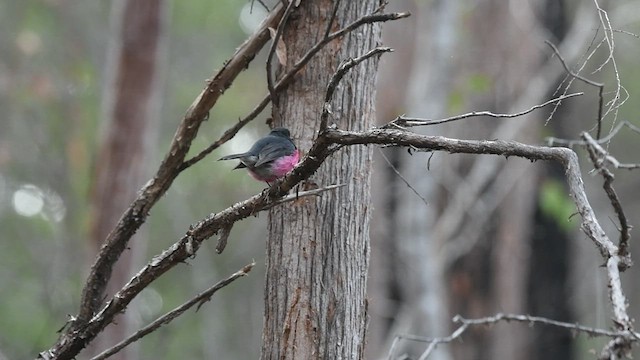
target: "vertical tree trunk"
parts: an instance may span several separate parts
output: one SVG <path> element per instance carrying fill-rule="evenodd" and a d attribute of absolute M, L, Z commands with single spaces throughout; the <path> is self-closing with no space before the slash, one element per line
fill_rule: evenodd
<path fill-rule="evenodd" d="M 408 333 L 434 337 L 442 336 L 449 328 L 450 320 L 446 295 L 445 266 L 441 250 L 443 243 L 447 240 L 433 231 L 437 224 L 439 207 L 437 203 L 439 187 L 436 181 L 439 171 L 427 171 L 428 156 L 421 152 L 409 157 L 405 151 L 400 151 L 399 164 L 400 171 L 415 190 L 429 200 L 428 204 L 407 187 L 398 176 L 394 176 L 399 206 L 392 218 L 398 231 L 392 235 L 392 242 L 396 243 L 397 251 L 394 258 L 396 273 L 395 278 L 402 306 L 398 310 L 389 333 L 391 339 L 399 333 Z M 416 4 L 414 49 L 413 60 L 404 109 L 400 111 L 415 116 L 436 118 L 445 116 L 455 71 L 454 65 L 457 30 L 460 25 L 459 4 L 454 1 L 439 0 L 428 2 L 420 2 Z M 396 348 L 396 355 L 406 354 L 417 359 L 424 350 L 425 344 L 402 341 Z M 441 346 L 431 355 L 431 359 L 441 360 L 450 358 L 449 347 Z M 433 128 L 425 127 L 411 130 L 424 134 L 434 134 Z M 392 343 L 387 340 L 386 348 Z M 436 166 L 440 169 L 440 161 Z"/>
<path fill-rule="evenodd" d="M 158 75 L 158 52 L 162 37 L 165 8 L 163 1 L 149 0 L 120 0 L 113 3 L 112 16 L 112 28 L 117 35 L 107 51 L 109 59 L 105 76 L 107 83 L 103 97 L 104 122 L 91 197 L 92 212 L 90 230 L 90 237 L 94 256 L 128 204 L 135 198 L 135 194 L 142 184 L 149 145 L 155 132 L 148 126 L 153 116 L 157 116 L 155 109 L 159 103 L 157 88 Z M 99 351 L 121 340 L 132 331 L 130 311 L 104 330 L 90 348 L 90 352 Z M 130 279 L 136 249 L 140 250 L 141 243 L 141 238 L 131 242 L 131 251 L 125 252 L 116 265 L 107 292 L 111 295 Z M 117 359 L 137 358 L 134 353 L 136 347 L 131 347 L 113 356 Z"/>
<path fill-rule="evenodd" d="M 325 162 L 311 181 L 319 186 L 334 184 L 347 184 L 338 191 L 325 193 L 320 197 L 309 197 L 271 209 L 269 216 L 269 236 L 267 246 L 267 264 L 262 359 L 363 359 L 367 318 L 366 283 L 369 255 L 370 181 L 371 149 L 367 147 L 349 147 L 338 152 Z M 342 60 L 359 55 L 378 45 L 380 34 L 379 25 L 366 25 L 346 37 L 333 42 L 299 74 L 295 82 L 275 103 L 273 114 L 275 123 L 289 127 L 298 145 L 303 151 L 307 150 L 317 132 L 326 86 L 332 74 Z M 378 61 L 372 59 L 356 67 L 340 84 L 332 105 L 333 113 L 330 122 L 343 129 L 362 130 L 372 127 L 374 119 L 374 85 Z M 284 35 L 288 59 L 298 59 L 324 34 L 336 0 L 301 1 L 300 6 L 292 16 Z M 333 29 L 373 12 L 380 4 L 379 0 L 340 1 Z"/>
<path fill-rule="evenodd" d="M 400 191 L 408 190 L 406 184 L 402 183 L 387 160 L 397 167 L 406 150 L 401 148 L 389 148 L 374 151 L 372 190 L 372 203 L 375 210 L 372 215 L 371 234 L 371 255 L 368 285 L 369 313 L 370 321 L 368 326 L 366 359 L 376 359 L 388 352 L 391 345 L 389 334 L 402 300 L 400 296 L 401 285 L 405 283 L 399 276 L 397 268 L 402 267 L 400 252 L 401 244 L 397 236 L 401 226 L 394 219 L 404 205 L 396 194 Z M 382 37 L 384 45 L 392 47 L 395 51 L 392 55 L 381 58 L 380 67 L 378 71 L 378 80 L 376 104 L 377 122 L 379 126 L 398 116 L 398 111 L 402 108 L 410 90 L 404 85 L 410 82 L 415 49 L 414 43 L 417 32 L 415 28 L 416 16 L 416 3 L 412 0 L 397 0 L 390 3 L 385 9 L 389 12 L 410 12 L 412 16 L 399 22 L 385 23 Z"/>

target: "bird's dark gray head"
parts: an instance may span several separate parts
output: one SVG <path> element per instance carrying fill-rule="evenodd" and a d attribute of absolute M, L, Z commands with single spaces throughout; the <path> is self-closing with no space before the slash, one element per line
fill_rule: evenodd
<path fill-rule="evenodd" d="M 289 139 L 290 137 L 290 131 L 286 128 L 282 127 L 278 127 L 276 128 L 275 128 L 270 131 L 270 135 L 273 135 L 283 137 Z"/>

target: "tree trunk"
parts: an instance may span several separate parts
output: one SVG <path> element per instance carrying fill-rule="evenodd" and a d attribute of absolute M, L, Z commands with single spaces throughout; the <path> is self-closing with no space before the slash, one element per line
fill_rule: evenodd
<path fill-rule="evenodd" d="M 406 153 L 406 149 L 391 147 L 374 151 L 372 190 L 372 202 L 374 210 L 372 215 L 371 232 L 371 255 L 368 285 L 369 313 L 370 321 L 368 326 L 366 359 L 377 359 L 388 352 L 392 341 L 389 335 L 402 301 L 400 289 L 405 282 L 398 275 L 398 268 L 402 266 L 400 251 L 400 242 L 397 236 L 401 226 L 394 220 L 398 212 L 404 205 L 397 195 L 398 191 L 408 190 L 407 186 L 402 182 L 387 161 L 398 168 L 400 160 Z M 382 57 L 378 73 L 378 84 L 385 84 L 377 87 L 376 111 L 377 125 L 383 125 L 398 115 L 398 109 L 402 109 L 409 92 L 408 88 L 402 85 L 410 82 L 414 56 L 416 31 L 415 27 L 417 8 L 414 0 L 397 0 L 390 3 L 385 9 L 389 12 L 410 12 L 412 16 L 399 22 L 385 24 L 382 38 L 384 45 L 394 49 L 393 55 Z"/>
<path fill-rule="evenodd" d="M 309 197 L 272 209 L 269 214 L 269 236 L 267 246 L 267 264 L 262 359 L 363 359 L 367 318 L 366 285 L 369 254 L 370 183 L 371 149 L 367 147 L 349 147 L 339 151 L 324 163 L 307 185 L 347 184 L 338 190 L 325 193 L 319 197 Z M 327 83 L 341 61 L 362 54 L 378 45 L 380 34 L 379 25 L 366 25 L 345 37 L 334 41 L 299 74 L 294 84 L 277 99 L 273 112 L 274 123 L 289 127 L 300 149 L 306 151 L 317 132 Z M 336 93 L 332 104 L 333 114 L 329 121 L 342 129 L 363 130 L 370 128 L 374 122 L 374 97 L 377 60 L 371 59 L 353 69 L 343 80 Z M 283 38 L 286 45 L 288 59 L 299 59 L 324 33 L 336 1 L 321 0 L 317 1 L 304 1 L 291 17 Z M 381 3 L 376 0 L 355 1 L 340 1 L 332 29 L 336 29 L 361 16 L 372 13 Z"/>
<path fill-rule="evenodd" d="M 155 131 L 148 126 L 152 118 L 157 117 L 158 98 L 158 53 L 162 36 L 165 7 L 163 1 L 149 0 L 122 0 L 113 2 L 112 17 L 112 28 L 118 35 L 108 49 L 108 62 L 105 76 L 107 83 L 103 97 L 104 124 L 101 144 L 96 164 L 94 182 L 91 195 L 92 212 L 90 230 L 92 250 L 91 259 L 97 254 L 103 242 L 126 208 L 134 198 L 144 179 L 150 143 Z M 107 291 L 109 295 L 120 289 L 132 275 L 136 254 L 144 252 L 140 236 L 129 245 L 131 251 L 123 253 L 114 269 Z M 96 338 L 88 352 L 100 351 L 118 342 L 134 331 L 130 309 Z M 135 345 L 113 356 L 114 359 L 137 358 Z"/>

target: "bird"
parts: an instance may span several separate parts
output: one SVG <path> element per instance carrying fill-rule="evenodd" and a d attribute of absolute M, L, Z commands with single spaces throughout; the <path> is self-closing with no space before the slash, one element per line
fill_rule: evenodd
<path fill-rule="evenodd" d="M 258 181 L 264 181 L 270 186 L 272 182 L 282 177 L 292 170 L 298 162 L 300 158 L 300 153 L 290 137 L 290 131 L 286 128 L 282 127 L 278 127 L 271 130 L 269 134 L 256 141 L 248 151 L 243 153 L 227 155 L 217 161 L 237 159 L 241 161 L 234 169 L 246 168 L 251 176 Z"/>

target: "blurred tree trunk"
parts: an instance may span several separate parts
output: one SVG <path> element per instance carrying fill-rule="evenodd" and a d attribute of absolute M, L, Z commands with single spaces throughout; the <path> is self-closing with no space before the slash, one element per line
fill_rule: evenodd
<path fill-rule="evenodd" d="M 338 190 L 325 193 L 319 197 L 309 197 L 271 209 L 269 216 L 269 236 L 267 246 L 267 264 L 262 359 L 363 359 L 367 318 L 366 283 L 369 258 L 370 180 L 371 148 L 360 146 L 343 148 L 324 163 L 307 185 L 347 184 Z M 334 41 L 306 66 L 294 83 L 276 100 L 273 115 L 275 124 L 289 127 L 300 149 L 306 152 L 317 132 L 327 83 L 341 61 L 365 53 L 379 44 L 380 25 L 366 25 L 345 37 Z M 288 67 L 323 36 L 334 7 L 339 2 L 333 30 L 375 10 L 381 3 L 377 0 L 352 1 L 320 0 L 302 2 L 290 19 L 283 38 L 287 48 Z M 340 128 L 358 131 L 370 128 L 373 124 L 377 59 L 371 59 L 354 68 L 341 82 L 333 102 L 333 114 L 329 121 Z"/>
<path fill-rule="evenodd" d="M 368 282 L 368 290 L 370 323 L 368 327 L 366 359 L 375 359 L 388 352 L 390 345 L 388 337 L 403 300 L 400 291 L 404 279 L 399 274 L 399 268 L 403 267 L 404 263 L 400 255 L 401 243 L 396 237 L 399 225 L 394 219 L 400 207 L 404 206 L 396 194 L 402 191 L 410 191 L 405 184 L 401 182 L 394 170 L 387 162 L 398 168 L 401 157 L 406 153 L 406 149 L 391 147 L 374 151 L 372 194 L 373 211 L 371 226 L 371 263 Z M 383 125 L 403 112 L 404 103 L 410 91 L 406 85 L 410 82 L 415 49 L 415 41 L 416 3 L 412 0 L 398 0 L 390 3 L 385 9 L 390 12 L 410 12 L 412 16 L 399 22 L 391 22 L 384 25 L 383 34 L 383 45 L 394 48 L 394 54 L 381 57 L 378 79 L 376 109 L 378 125 Z"/>
<path fill-rule="evenodd" d="M 572 285 L 569 280 L 569 271 L 573 256 L 577 253 L 575 249 L 570 249 L 572 229 L 566 219 L 546 213 L 542 204 L 538 201 L 535 216 L 535 227 L 531 237 L 531 257 L 528 281 L 527 306 L 528 313 L 570 323 L 577 321 L 571 302 Z M 562 360 L 574 358 L 573 334 L 555 327 L 536 327 L 532 330 L 532 337 L 536 340 L 531 342 L 528 352 L 531 359 Z M 565 38 L 568 29 L 566 5 L 564 1 L 546 0 L 544 15 L 545 26 L 555 38 L 554 42 L 559 43 Z M 583 121 L 586 116 L 576 116 L 576 112 L 568 110 L 576 104 L 569 104 L 558 109 L 554 120 L 549 125 L 553 130 L 553 135 L 562 138 L 572 138 L 577 130 L 584 127 Z M 555 183 L 564 185 L 564 170 L 557 164 L 546 164 L 537 186 L 537 193 L 544 191 L 544 184 Z M 574 116 L 567 116 L 570 111 Z M 600 261 L 595 259 L 592 264 Z"/>
<path fill-rule="evenodd" d="M 448 327 L 450 320 L 447 303 L 444 263 L 440 253 L 441 243 L 433 232 L 439 211 L 437 200 L 438 186 L 434 178 L 435 174 L 427 170 L 427 157 L 420 152 L 410 156 L 402 148 L 384 151 L 394 160 L 396 166 L 414 190 L 429 201 L 426 205 L 395 173 L 391 174 L 393 193 L 386 192 L 389 203 L 394 196 L 396 205 L 386 217 L 395 224 L 384 243 L 396 250 L 385 255 L 392 257 L 395 282 L 389 290 L 391 299 L 396 298 L 399 306 L 392 307 L 394 321 L 388 326 L 388 338 L 378 355 L 382 356 L 390 347 L 393 336 L 402 333 L 419 334 L 425 336 L 441 337 Z M 405 113 L 415 116 L 437 118 L 446 114 L 453 78 L 453 62 L 459 18 L 460 3 L 453 1 L 416 2 L 416 9 L 412 12 L 415 16 L 415 34 L 413 41 L 412 67 L 402 66 L 392 69 L 394 73 L 405 69 L 411 72 L 406 83 L 400 84 L 393 80 L 388 86 L 406 85 L 407 89 L 403 103 L 395 109 L 396 115 Z M 425 344 L 402 341 L 396 348 L 395 355 L 400 356 L 404 354 L 416 359 L 424 349 Z M 449 347 L 441 346 L 431 355 L 431 359 L 450 359 Z M 423 134 L 434 134 L 433 128 L 426 127 L 411 129 Z"/>
<path fill-rule="evenodd" d="M 536 187 L 537 168 L 526 161 L 488 157 L 463 157 L 446 165 L 445 176 L 440 179 L 443 210 L 437 221 L 436 233 L 445 251 L 440 255 L 446 262 L 451 315 L 460 314 L 466 317 L 479 317 L 491 315 L 497 312 L 526 313 L 527 282 L 529 271 L 530 238 L 537 194 Z M 543 30 L 535 15 L 542 1 L 506 2 L 495 0 L 479 3 L 466 23 L 469 38 L 461 40 L 472 57 L 456 60 L 459 66 L 455 81 L 460 85 L 453 91 L 464 95 L 459 111 L 486 110 L 497 112 L 516 112 L 529 105 L 543 102 L 547 92 L 531 93 L 527 91 L 542 62 L 542 55 L 537 37 Z M 482 359 L 526 359 L 530 355 L 524 351 L 529 340 L 526 327 L 512 324 L 498 324 L 490 330 L 479 328 L 469 332 L 463 342 L 456 342 L 452 347 L 455 358 Z M 506 121 L 474 118 L 446 127 L 447 135 L 461 138 L 512 139 L 534 144 L 538 138 L 538 126 L 544 120 L 538 113 L 513 121 Z"/>
<path fill-rule="evenodd" d="M 105 74 L 106 83 L 103 99 L 103 109 L 104 113 L 100 148 L 97 158 L 91 196 L 92 211 L 90 229 L 90 236 L 92 248 L 91 261 L 128 204 L 135 198 L 136 191 L 142 186 L 151 143 L 156 132 L 150 125 L 152 119 L 157 117 L 159 102 L 159 52 L 161 48 L 166 16 L 165 1 L 149 0 L 117 0 L 112 5 L 112 31 L 115 35 L 107 51 L 108 62 Z M 129 245 L 130 251 L 124 253 L 115 266 L 107 291 L 108 295 L 115 293 L 132 275 L 136 255 L 144 253 L 143 239 L 138 235 Z M 90 348 L 90 352 L 100 351 L 120 341 L 135 330 L 133 320 L 134 311 L 130 309 L 100 335 Z M 131 346 L 112 357 L 115 359 L 137 359 L 136 346 Z"/>
<path fill-rule="evenodd" d="M 382 195 L 383 218 L 395 222 L 381 227 L 377 243 L 385 252 L 374 258 L 372 273 L 383 274 L 388 281 L 373 282 L 370 292 L 381 304 L 380 318 L 372 318 L 372 324 L 379 328 L 381 321 L 388 334 L 386 344 L 370 354 L 383 356 L 397 333 L 410 333 L 425 336 L 444 336 L 452 331 L 451 317 L 457 313 L 470 318 L 487 316 L 499 311 L 525 313 L 533 308 L 527 296 L 537 296 L 552 288 L 562 288 L 566 278 L 544 278 L 551 286 L 533 290 L 529 284 L 530 241 L 534 238 L 534 223 L 538 190 L 537 171 L 529 162 L 491 157 L 435 154 L 429 161 L 431 171 L 427 171 L 427 158 L 419 153 L 408 157 L 404 151 L 384 151 L 414 189 L 428 200 L 428 206 L 393 172 L 390 176 L 392 183 Z M 506 2 L 491 0 L 471 5 L 445 1 L 422 2 L 417 4 L 413 63 L 404 108 L 400 104 L 388 105 L 397 112 L 427 118 L 437 118 L 474 110 L 490 110 L 498 112 L 515 112 L 544 101 L 556 79 L 532 85 L 543 59 L 540 44 L 546 26 L 536 18 L 546 11 L 546 0 Z M 512 324 L 501 324 L 490 329 L 474 328 L 465 333 L 463 342 L 438 347 L 429 359 L 459 358 L 464 359 L 523 359 L 536 356 L 524 349 L 540 345 L 525 327 Z M 522 119 L 506 120 L 473 118 L 433 128 L 419 129 L 424 133 L 476 139 L 515 139 L 530 143 L 539 141 L 538 127 L 544 120 L 544 113 L 536 113 Z M 395 356 L 408 355 L 416 358 L 425 350 L 425 344 L 402 341 L 396 346 Z M 391 101 L 392 96 L 379 97 L 382 103 Z M 394 66 L 391 72 L 403 71 Z M 386 121 L 395 115 L 387 114 Z"/>

